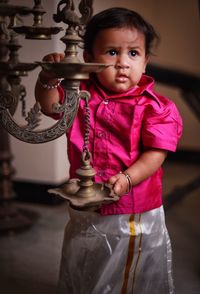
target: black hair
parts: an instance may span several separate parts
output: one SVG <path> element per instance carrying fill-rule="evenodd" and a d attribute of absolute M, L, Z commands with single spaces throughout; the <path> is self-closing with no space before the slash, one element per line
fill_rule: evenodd
<path fill-rule="evenodd" d="M 145 51 L 147 55 L 152 53 L 151 50 L 155 41 L 159 41 L 159 37 L 151 24 L 144 20 L 142 16 L 135 11 L 120 7 L 113 7 L 115 8 L 110 8 L 102 11 L 93 16 L 87 24 L 86 27 L 85 33 L 83 38 L 84 42 L 84 48 L 87 53 L 92 54 L 93 45 L 96 37 L 99 32 L 105 29 L 114 28 L 121 28 L 126 27 L 130 28 L 134 27 L 140 32 L 144 34 L 145 38 Z"/>

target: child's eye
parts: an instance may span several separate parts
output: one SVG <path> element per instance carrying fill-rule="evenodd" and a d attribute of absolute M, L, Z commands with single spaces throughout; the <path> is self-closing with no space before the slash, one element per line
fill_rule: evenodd
<path fill-rule="evenodd" d="M 117 51 L 113 49 L 110 50 L 109 49 L 107 53 L 111 56 L 117 55 Z"/>
<path fill-rule="evenodd" d="M 132 51 L 129 51 L 130 56 L 133 57 L 137 56 L 138 54 L 139 53 L 135 50 L 130 50 Z"/>

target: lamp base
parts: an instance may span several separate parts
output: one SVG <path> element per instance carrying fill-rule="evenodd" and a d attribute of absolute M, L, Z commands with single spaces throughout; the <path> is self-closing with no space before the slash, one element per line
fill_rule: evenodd
<path fill-rule="evenodd" d="M 78 179 L 69 179 L 65 184 L 60 187 L 53 189 L 49 189 L 48 191 L 49 193 L 57 195 L 65 199 L 69 202 L 71 206 L 80 210 L 95 210 L 99 209 L 102 205 L 107 204 L 109 204 L 115 202 L 119 200 L 119 196 L 113 193 L 112 186 L 104 183 L 93 183 L 94 195 L 89 197 L 81 196 L 79 192 L 80 190 L 80 185 L 79 187 L 80 180 Z M 76 194 L 78 193 L 79 195 Z"/>

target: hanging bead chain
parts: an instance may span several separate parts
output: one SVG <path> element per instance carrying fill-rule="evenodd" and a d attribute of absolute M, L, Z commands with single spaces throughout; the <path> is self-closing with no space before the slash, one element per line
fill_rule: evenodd
<path fill-rule="evenodd" d="M 89 141 L 90 129 L 90 111 L 88 101 L 89 103 L 90 94 L 86 91 L 81 91 L 81 98 L 83 98 L 85 102 L 84 107 L 85 112 L 84 117 L 84 137 L 83 152 L 87 154 L 87 158 L 88 156 L 90 159 L 90 154 L 88 146 Z"/>

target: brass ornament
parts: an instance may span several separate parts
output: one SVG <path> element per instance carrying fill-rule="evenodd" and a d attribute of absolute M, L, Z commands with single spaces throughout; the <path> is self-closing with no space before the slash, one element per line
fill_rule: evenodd
<path fill-rule="evenodd" d="M 89 98 L 90 100 L 90 94 L 86 91 L 82 91 L 82 96 L 81 98 L 85 100 L 85 120 L 84 118 L 85 125 L 85 129 L 83 149 L 81 159 L 81 165 L 76 171 L 77 178 L 73 179 L 69 179 L 65 184 L 60 187 L 54 189 L 50 189 L 49 193 L 55 194 L 69 201 L 70 205 L 76 209 L 87 210 L 96 210 L 100 208 L 104 204 L 108 204 L 119 200 L 119 196 L 116 195 L 113 190 L 111 185 L 104 183 L 98 183 L 93 181 L 93 178 L 96 174 L 96 170 L 90 165 L 91 159 L 91 154 L 88 148 L 90 128 L 90 113 L 88 103 Z"/>
<path fill-rule="evenodd" d="M 113 193 L 112 187 L 104 183 L 95 183 L 93 179 L 96 173 L 91 164 L 91 155 L 88 148 L 89 132 L 89 114 L 88 99 L 93 99 L 88 92 L 79 90 L 80 82 L 89 78 L 89 74 L 93 72 L 98 72 L 112 65 L 108 64 L 88 63 L 81 62 L 78 57 L 78 49 L 82 44 L 82 38 L 86 24 L 91 17 L 93 10 L 92 8 L 93 0 L 81 0 L 78 7 L 81 17 L 76 14 L 73 0 L 63 0 L 59 1 L 56 12 L 53 16 L 54 21 L 58 23 L 63 22 L 66 26 L 65 34 L 60 40 L 65 44 L 64 59 L 59 63 L 39 61 L 38 62 L 26 63 L 19 61 L 18 55 L 18 51 L 21 47 L 17 40 L 18 34 L 23 34 L 26 39 L 44 40 L 49 39 L 51 35 L 59 32 L 63 29 L 58 27 L 48 28 L 43 26 L 43 16 L 45 13 L 40 0 L 35 0 L 33 8 L 14 6 L 8 4 L 1 0 L 0 1 L 0 95 L 0 123 L 10 134 L 22 141 L 29 143 L 36 144 L 48 142 L 56 139 L 64 134 L 67 129 L 71 127 L 78 110 L 80 99 L 84 99 L 86 106 L 86 131 L 84 135 L 84 143 L 80 167 L 76 172 L 78 179 L 69 179 L 64 186 L 56 189 L 51 189 L 50 192 L 63 197 L 69 201 L 70 205 L 79 209 L 97 209 L 103 204 L 119 200 L 119 197 Z M 41 114 L 39 102 L 35 104 L 26 114 L 25 103 L 26 89 L 21 83 L 21 76 L 27 76 L 29 71 L 33 70 L 39 66 L 44 70 L 51 72 L 55 78 L 62 78 L 62 87 L 64 90 L 64 101 L 62 105 L 58 104 L 53 105 L 53 111 L 60 114 L 60 119 L 52 126 L 48 128 L 40 130 L 40 118 Z M 33 13 L 34 19 L 33 26 L 17 26 L 18 15 L 23 16 Z M 22 102 L 22 111 L 26 124 L 20 125 L 14 120 L 13 115 L 18 104 L 18 100 Z M 7 24 L 7 16 L 10 16 L 10 24 Z M 7 60 L 7 51 L 10 57 Z M 12 110 L 12 105 L 15 105 Z"/>

